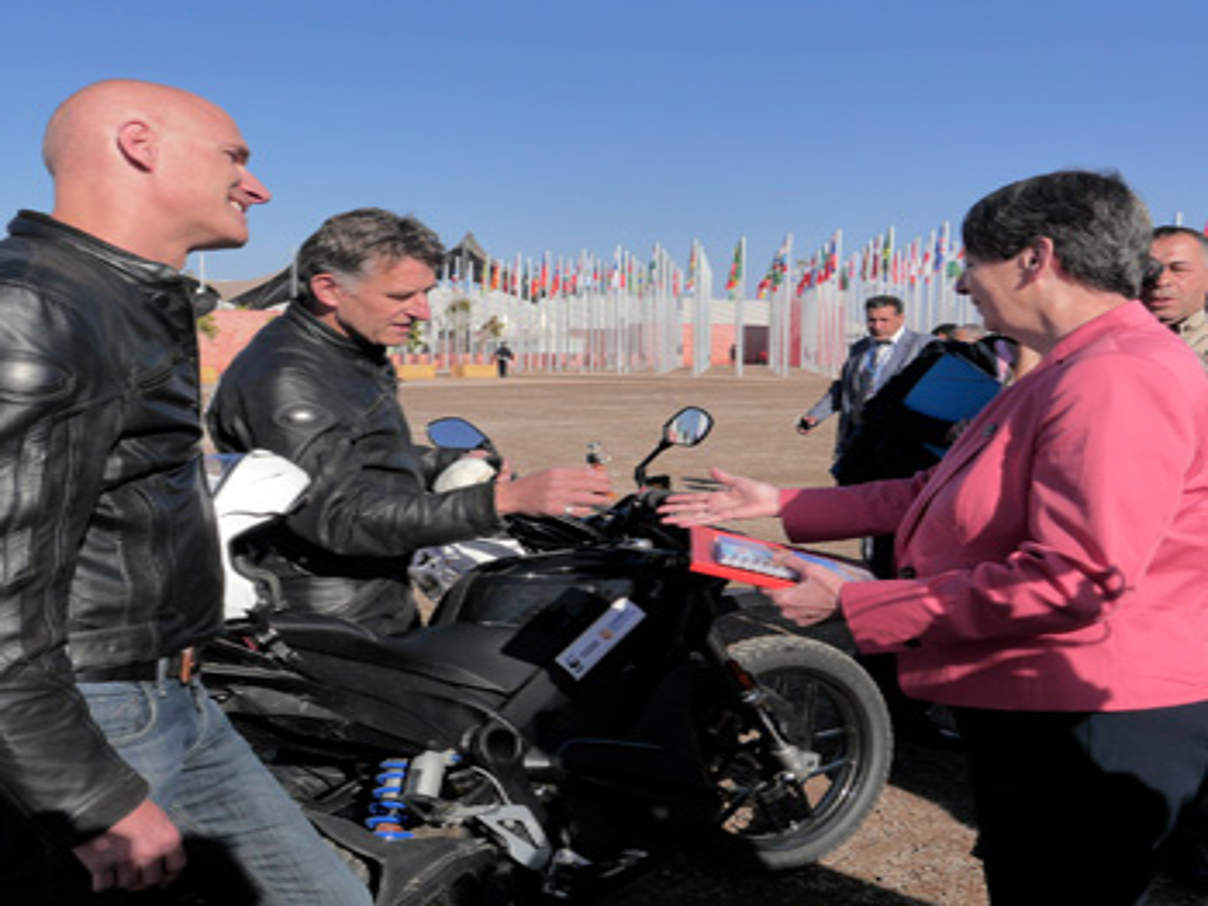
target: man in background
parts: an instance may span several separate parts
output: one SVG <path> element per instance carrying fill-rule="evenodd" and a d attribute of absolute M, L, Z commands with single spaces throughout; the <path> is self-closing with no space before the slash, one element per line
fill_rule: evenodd
<path fill-rule="evenodd" d="M 1205 303 L 1208 298 L 1208 238 L 1192 229 L 1179 226 L 1161 226 L 1154 230 L 1150 254 L 1162 267 L 1155 279 L 1148 280 L 1142 290 L 1142 302 L 1160 320 L 1180 336 L 1197 354 L 1208 370 L 1208 318 L 1205 314 Z"/>
<path fill-rule="evenodd" d="M 806 434 L 837 411 L 840 419 L 835 446 L 835 461 L 841 457 L 859 429 L 864 403 L 891 377 L 899 372 L 934 338 L 906 328 L 903 301 L 891 295 L 876 295 L 865 301 L 868 335 L 852 344 L 839 378 L 833 381 L 821 398 L 802 416 L 797 425 L 798 433 Z"/>
<path fill-rule="evenodd" d="M 1204 309 L 1208 294 L 1208 237 L 1189 228 L 1167 225 L 1154 229 L 1149 255 L 1162 268 L 1143 285 L 1141 301 L 1158 319 L 1181 337 L 1197 354 L 1208 370 L 1208 320 Z M 1186 809 L 1171 843 L 1170 868 L 1182 881 L 1203 891 L 1208 891 L 1208 791 Z"/>
<path fill-rule="evenodd" d="M 838 411 L 840 420 L 836 437 L 832 473 L 840 484 L 847 483 L 838 467 L 862 429 L 864 406 L 888 380 L 905 368 L 935 338 L 906 328 L 903 301 L 891 295 L 875 295 L 865 301 L 867 336 L 852 344 L 840 375 L 815 404 L 798 422 L 797 431 L 805 435 L 827 417 Z M 877 536 L 863 540 L 863 557 L 874 570 L 892 567 L 892 536 Z"/>
<path fill-rule="evenodd" d="M 509 363 L 514 359 L 514 354 L 508 345 L 506 341 L 501 341 L 494 354 L 497 368 L 497 373 L 500 378 L 506 378 L 508 373 Z"/>

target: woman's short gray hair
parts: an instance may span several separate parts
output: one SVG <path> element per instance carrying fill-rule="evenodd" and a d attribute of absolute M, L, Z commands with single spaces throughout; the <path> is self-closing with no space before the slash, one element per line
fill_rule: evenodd
<path fill-rule="evenodd" d="M 978 201 L 968 212 L 961 227 L 966 253 L 981 260 L 998 261 L 1011 259 L 1039 237 L 1048 237 L 1053 243 L 1055 255 L 1067 275 L 1089 286 L 1136 299 L 1148 264 L 1152 225 L 1147 208 L 1116 172 L 1100 173 L 1085 171 L 1058 171 L 1009 184 Z"/>

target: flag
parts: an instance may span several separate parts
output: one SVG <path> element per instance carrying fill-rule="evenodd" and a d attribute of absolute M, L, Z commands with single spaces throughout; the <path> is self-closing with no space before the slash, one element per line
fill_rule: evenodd
<path fill-rule="evenodd" d="M 837 230 L 833 235 L 828 246 L 828 253 L 825 262 L 825 278 L 828 279 L 838 271 L 838 254 L 839 234 Z"/>
<path fill-rule="evenodd" d="M 729 274 L 725 288 L 727 292 L 732 292 L 738 289 L 741 280 L 743 276 L 742 271 L 742 240 L 736 245 Z"/>
<path fill-rule="evenodd" d="M 947 268 L 947 277 L 952 278 L 959 278 L 963 271 L 963 266 L 962 262 L 965 256 L 965 252 L 962 246 L 956 253 L 954 258 L 949 261 Z"/>
<path fill-rule="evenodd" d="M 814 274 L 813 262 L 812 261 L 804 265 L 801 276 L 795 289 L 794 297 L 800 297 L 806 289 L 810 288 L 813 284 Z"/>
<path fill-rule="evenodd" d="M 775 292 L 782 284 L 787 274 L 788 268 L 787 262 L 788 246 L 789 240 L 787 236 L 782 245 L 778 248 L 771 261 L 767 272 L 757 287 L 757 298 L 763 298 L 767 292 Z"/>
<path fill-rule="evenodd" d="M 684 286 L 684 291 L 686 294 L 694 292 L 697 276 L 697 242 L 693 241 L 690 248 L 690 254 L 688 264 L 688 270 Z"/>

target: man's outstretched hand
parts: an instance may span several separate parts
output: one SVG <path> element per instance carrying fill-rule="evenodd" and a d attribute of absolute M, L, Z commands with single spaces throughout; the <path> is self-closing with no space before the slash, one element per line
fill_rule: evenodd
<path fill-rule="evenodd" d="M 517 513 L 533 516 L 544 515 L 548 516 L 563 515 L 584 516 L 592 512 L 598 507 L 607 506 L 612 499 L 610 481 L 605 471 L 587 467 L 575 468 L 552 468 L 540 471 L 509 481 L 498 481 L 495 486 L 496 513 L 501 516 Z"/>

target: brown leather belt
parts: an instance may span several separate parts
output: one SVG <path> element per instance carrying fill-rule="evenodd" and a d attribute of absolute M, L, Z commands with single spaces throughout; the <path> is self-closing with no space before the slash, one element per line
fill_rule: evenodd
<path fill-rule="evenodd" d="M 115 682 L 154 681 L 162 679 L 171 679 L 187 684 L 200 668 L 200 656 L 192 645 L 175 654 L 169 657 L 112 667 L 79 670 L 75 671 L 76 682 Z"/>

